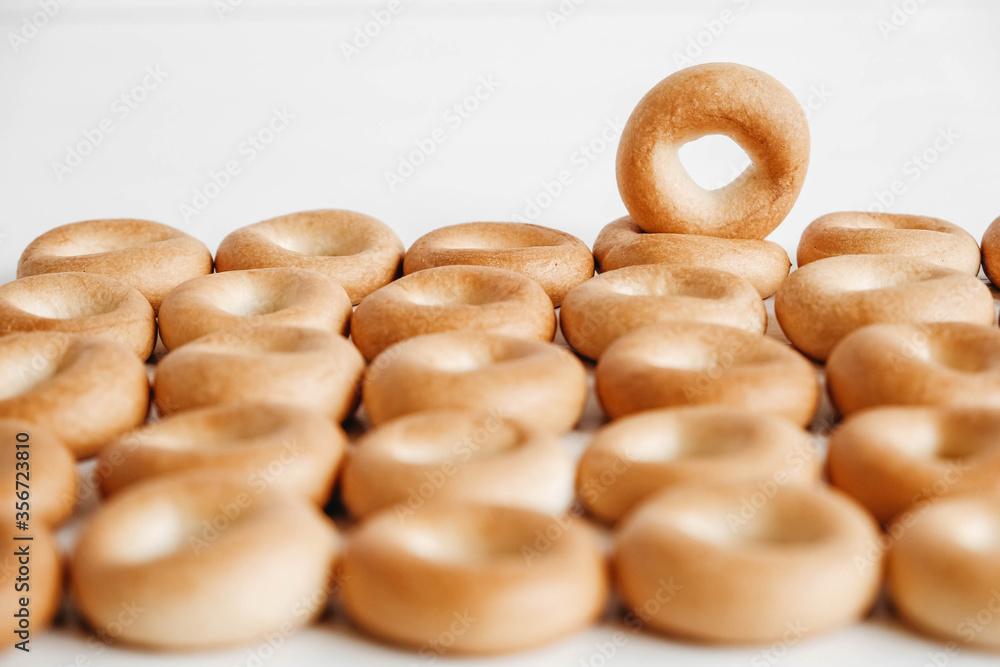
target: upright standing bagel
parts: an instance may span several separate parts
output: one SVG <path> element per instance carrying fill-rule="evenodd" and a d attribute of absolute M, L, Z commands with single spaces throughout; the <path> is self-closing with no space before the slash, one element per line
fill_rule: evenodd
<path fill-rule="evenodd" d="M 727 239 L 704 235 L 644 232 L 628 215 L 605 225 L 594 243 L 594 256 L 602 273 L 630 266 L 648 264 L 689 265 L 729 272 L 746 280 L 757 290 L 762 299 L 774 294 L 790 270 L 790 261 L 784 249 L 776 243 L 757 239 Z"/>
<path fill-rule="evenodd" d="M 450 265 L 474 265 L 501 268 L 523 273 L 541 285 L 557 308 L 565 294 L 576 285 L 590 278 L 594 271 L 593 257 L 588 247 L 579 239 L 565 232 L 532 224 L 487 222 L 451 225 L 437 229 L 419 238 L 408 250 L 404 258 L 404 273 L 408 274 L 432 267 Z"/>
<path fill-rule="evenodd" d="M 795 96 L 777 80 L 753 68 L 731 63 L 710 63 L 682 69 L 658 83 L 641 99 L 624 127 L 617 154 L 617 183 L 623 202 L 636 223 L 647 232 L 699 234 L 729 238 L 763 239 L 785 218 L 797 198 L 805 178 L 809 154 L 809 133 L 805 115 Z M 753 163 L 731 183 L 718 190 L 707 191 L 695 183 L 682 164 L 677 152 L 682 145 L 710 134 L 723 134 L 734 140 L 748 155 Z"/>
<path fill-rule="evenodd" d="M 402 242 L 388 226 L 373 217 L 352 211 L 333 209 L 320 209 L 281 216 L 238 229 L 223 239 L 217 251 L 216 264 L 218 271 L 292 266 L 322 272 L 338 281 L 345 289 L 353 304 L 359 303 L 363 297 L 393 280 L 396 275 L 404 253 Z"/>
<path fill-rule="evenodd" d="M 827 214 L 813 221 L 803 232 L 798 245 L 797 262 L 800 267 L 817 260 L 832 256 L 870 254 L 884 254 L 911 257 L 973 275 L 978 275 L 980 264 L 980 250 L 975 238 L 958 226 L 940 219 L 923 216 L 853 211 Z"/>
<path fill-rule="evenodd" d="M 985 232 L 981 243 L 982 263 L 985 273 L 994 285 L 1000 284 L 1000 216 L 989 225 Z"/>
<path fill-rule="evenodd" d="M 136 219 L 99 219 L 63 225 L 44 233 L 29 244 L 19 259 L 17 273 L 18 278 L 44 273 L 67 272 L 99 273 L 114 278 L 136 289 L 145 296 L 154 310 L 158 310 L 163 298 L 173 287 L 194 277 L 211 273 L 213 265 L 211 253 L 205 245 L 190 235 L 163 224 Z"/>

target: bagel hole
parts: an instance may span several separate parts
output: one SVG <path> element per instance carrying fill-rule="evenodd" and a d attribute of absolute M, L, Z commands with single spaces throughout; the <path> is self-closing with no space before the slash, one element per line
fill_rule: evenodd
<path fill-rule="evenodd" d="M 83 256 L 124 250 L 169 240 L 173 235 L 173 231 L 161 229 L 123 229 L 118 233 L 109 232 L 103 233 L 92 233 L 88 236 L 81 234 L 65 241 L 55 244 L 50 248 L 46 248 L 46 254 L 62 257 Z"/>
<path fill-rule="evenodd" d="M 995 554 L 1000 553 L 1000 514 L 994 509 L 982 507 L 977 501 L 961 502 L 961 514 L 956 512 L 955 521 L 951 524 L 955 540 L 962 546 L 971 551 Z"/>
<path fill-rule="evenodd" d="M 423 352 L 425 356 L 425 362 L 437 370 L 448 372 L 459 373 L 474 371 L 485 367 L 493 363 L 493 359 L 489 355 L 487 350 L 454 347 L 456 348 L 428 350 Z"/>
<path fill-rule="evenodd" d="M 702 370 L 721 365 L 717 363 L 717 355 L 715 350 L 697 342 L 681 340 L 669 345 L 658 345 L 655 349 L 648 351 L 648 362 L 657 367 L 691 371 Z"/>
<path fill-rule="evenodd" d="M 218 308 L 234 316 L 247 318 L 268 315 L 282 310 L 288 307 L 290 299 L 294 298 L 294 289 L 284 290 L 276 286 L 256 284 L 247 285 L 241 284 L 230 290 L 226 290 L 216 304 Z"/>
<path fill-rule="evenodd" d="M 460 283 L 444 284 L 436 283 L 432 285 L 401 285 L 405 298 L 415 305 L 443 307 L 468 306 L 477 306 L 490 304 L 506 299 L 508 290 L 494 284 L 474 284 L 470 285 Z"/>
<path fill-rule="evenodd" d="M 284 429 L 285 425 L 282 421 L 260 416 L 248 416 L 244 419 L 229 421 L 220 425 L 210 426 L 203 424 L 194 424 L 193 428 L 168 428 L 159 428 L 155 425 L 146 432 L 137 435 L 137 442 L 143 446 L 176 451 L 209 451 L 215 449 L 237 448 L 252 441 L 275 435 Z M 286 442 L 294 444 L 293 439 Z"/>
<path fill-rule="evenodd" d="M 696 428 L 683 428 L 655 431 L 642 437 L 631 440 L 624 448 L 627 457 L 633 461 L 650 462 L 659 462 L 673 460 L 707 458 L 729 454 L 744 449 L 746 438 L 723 426 L 705 428 L 700 426 Z"/>
<path fill-rule="evenodd" d="M 309 256 L 330 257 L 339 257 L 357 255 L 366 248 L 363 239 L 346 236 L 329 236 L 318 232 L 313 234 L 292 232 L 288 231 L 276 232 L 264 233 L 272 242 L 286 250 Z"/>
<path fill-rule="evenodd" d="M 507 223 L 496 223 L 496 227 L 491 227 L 490 231 L 464 230 L 452 230 L 446 237 L 435 243 L 445 249 L 513 250 L 536 247 L 550 247 L 559 245 L 558 241 L 545 238 L 542 234 L 534 234 L 529 230 L 521 230 L 516 233 L 511 234 Z"/>
<path fill-rule="evenodd" d="M 189 536 L 197 535 L 202 528 L 197 522 L 183 514 L 179 508 L 165 502 L 160 502 L 134 514 L 125 522 L 116 527 L 115 535 L 121 538 L 108 546 L 118 561 L 133 563 L 144 563 L 166 557 L 187 547 Z"/>
<path fill-rule="evenodd" d="M 492 560 L 517 558 L 523 561 L 522 548 L 526 542 L 516 538 L 512 531 L 500 529 L 492 530 L 478 522 L 459 520 L 450 524 L 431 527 L 414 527 L 407 531 L 403 539 L 408 551 L 428 560 L 451 563 L 472 563 Z"/>
<path fill-rule="evenodd" d="M 733 516 L 740 516 L 741 506 L 722 506 L 683 511 L 673 518 L 678 529 L 696 539 L 723 546 L 736 547 L 748 545 L 771 546 L 793 545 L 814 542 L 823 535 L 823 523 L 807 520 L 800 508 L 776 508 L 772 505 L 777 501 L 772 497 L 768 503 L 756 511 L 752 518 L 735 523 L 730 523 Z M 754 507 L 752 499 L 748 498 L 748 502 Z"/>
<path fill-rule="evenodd" d="M 737 143 L 727 136 L 720 134 L 710 134 L 683 144 L 678 151 L 678 158 L 693 181 L 702 188 L 709 191 L 717 190 L 725 187 L 737 179 L 752 163 L 750 157 Z"/>
<path fill-rule="evenodd" d="M 684 297 L 702 299 L 717 299 L 725 296 L 725 289 L 717 284 L 709 284 L 696 278 L 685 278 L 663 273 L 651 273 L 647 274 L 619 275 L 605 277 L 606 283 L 612 292 L 627 296 L 663 296 Z"/>
<path fill-rule="evenodd" d="M 990 359 L 967 346 L 958 344 L 943 344 L 932 341 L 927 348 L 928 360 L 946 367 L 952 370 L 963 373 L 979 373 L 988 370 L 991 366 Z"/>
<path fill-rule="evenodd" d="M 471 417 L 452 423 L 443 433 L 438 422 L 428 415 L 429 421 L 407 431 L 404 438 L 392 446 L 393 454 L 400 462 L 418 465 L 457 461 L 466 462 L 471 459 L 485 458 L 506 452 L 522 444 L 522 438 L 517 429 L 510 425 Z"/>
<path fill-rule="evenodd" d="M 115 312 L 119 303 L 100 298 L 100 294 L 89 293 L 85 299 L 73 294 L 60 294 L 54 295 L 44 300 L 32 299 L 26 294 L 9 296 L 9 302 L 13 305 L 26 313 L 41 318 L 66 320 L 97 316 Z"/>

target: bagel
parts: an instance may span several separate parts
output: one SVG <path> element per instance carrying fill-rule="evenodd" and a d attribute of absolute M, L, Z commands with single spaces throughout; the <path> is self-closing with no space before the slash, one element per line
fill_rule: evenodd
<path fill-rule="evenodd" d="M 828 464 L 832 483 L 854 497 L 882 522 L 888 522 L 905 510 L 926 504 L 944 496 L 962 492 L 987 491 L 997 487 L 1000 474 L 1000 409 L 976 408 L 887 407 L 863 411 L 848 418 L 833 433 L 829 441 Z"/>
<path fill-rule="evenodd" d="M 232 271 L 204 276 L 187 282 L 172 290 L 163 301 L 159 316 L 160 334 L 166 348 L 174 349 L 209 333 L 244 326 L 298 326 L 315 328 L 340 334 L 345 333 L 352 311 L 351 302 L 343 288 L 335 281 L 320 273 L 289 267 Z"/>
<path fill-rule="evenodd" d="M 594 256 L 602 273 L 630 266 L 648 264 L 689 265 L 729 272 L 746 280 L 757 290 L 762 299 L 772 296 L 789 272 L 790 262 L 787 254 L 781 246 L 770 241 L 754 239 L 729 239 L 693 234 L 645 233 L 628 215 L 605 225 L 594 243 Z"/>
<path fill-rule="evenodd" d="M 976 277 L 909 257 L 881 255 L 850 255 L 817 260 L 795 271 L 783 282 L 775 297 L 774 308 L 780 326 L 795 347 L 816 360 L 825 360 L 836 343 L 852 331 L 867 324 L 957 321 L 991 325 L 994 319 L 993 300 L 989 289 Z"/>
<path fill-rule="evenodd" d="M 364 361 L 351 343 L 338 335 L 314 329 L 263 326 L 255 328 L 249 327 L 216 332 L 202 337 L 166 355 L 157 366 L 154 381 L 156 406 L 162 416 L 198 407 L 260 401 L 314 409 L 338 423 L 350 416 L 357 404 L 357 391 L 364 369 Z"/>
<path fill-rule="evenodd" d="M 0 420 L 0 494 L 6 501 L 0 505 L 0 518 L 37 521 L 52 527 L 60 525 L 68 519 L 74 508 L 77 482 L 76 473 L 76 460 L 60 439 L 44 426 L 16 419 L 5 418 Z M 29 489 L 28 508 L 18 508 L 17 493 Z M 22 511 L 27 513 L 31 518 L 14 514 Z"/>
<path fill-rule="evenodd" d="M 833 349 L 826 367 L 827 383 L 834 404 L 842 414 L 847 415 L 864 408 L 886 405 L 967 406 L 1000 407 L 1000 332 L 995 328 L 955 322 L 913 324 L 883 324 L 864 327 L 847 336 Z"/>
<path fill-rule="evenodd" d="M 376 425 L 407 414 L 434 409 L 461 409 L 494 414 L 505 419 L 514 419 L 532 428 L 552 433 L 564 433 L 572 428 L 582 413 L 586 397 L 586 372 L 581 362 L 567 350 L 552 344 L 481 332 L 447 332 L 416 337 L 390 347 L 372 362 L 366 371 L 361 398 L 368 417 Z"/>
<path fill-rule="evenodd" d="M 890 528 L 890 533 L 898 535 L 888 554 L 887 583 L 896 611 L 906 621 L 920 630 L 955 643 L 960 647 L 975 647 L 1000 650 L 1000 593 L 997 586 L 997 574 L 1000 570 L 1000 556 L 996 547 L 1000 529 L 1000 496 L 994 487 L 993 492 L 977 496 L 958 496 L 946 498 L 925 506 L 902 523 Z"/>
<path fill-rule="evenodd" d="M 827 214 L 813 221 L 803 232 L 798 245 L 797 262 L 799 267 L 827 257 L 845 255 L 893 255 L 910 257 L 969 274 L 978 275 L 980 266 L 980 250 L 975 238 L 959 226 L 937 218 L 913 215 L 853 211 Z"/>
<path fill-rule="evenodd" d="M 139 290 L 156 312 L 166 294 L 175 286 L 195 277 L 211 273 L 213 265 L 211 253 L 203 243 L 179 230 L 159 223 L 133 219 L 98 219 L 62 225 L 39 236 L 26 247 L 18 262 L 17 277 L 22 278 L 44 273 L 73 272 L 95 273 L 108 276 Z"/>
<path fill-rule="evenodd" d="M 333 209 L 321 209 L 280 216 L 238 229 L 224 238 L 217 251 L 216 264 L 218 272 L 235 270 L 280 267 L 296 267 L 324 273 L 342 285 L 354 305 L 358 304 L 362 298 L 395 278 L 404 254 L 402 242 L 388 226 L 373 217 L 352 211 Z"/>
<path fill-rule="evenodd" d="M 0 337 L 0 418 L 12 418 L 44 425 L 80 459 L 91 456 L 110 440 L 142 423 L 146 417 L 149 401 L 149 384 L 144 364 L 128 349 L 116 343 L 99 338 L 84 337 L 55 332 L 32 332 Z"/>
<path fill-rule="evenodd" d="M 557 308 L 569 290 L 592 276 L 594 272 L 594 260 L 590 250 L 581 240 L 565 232 L 532 224 L 492 222 L 479 222 L 452 225 L 436 229 L 421 237 L 408 249 L 404 258 L 404 274 L 444 265 L 474 265 L 506 269 L 524 274 L 541 285 Z"/>
<path fill-rule="evenodd" d="M 93 628 L 105 628 L 119 620 L 124 602 L 140 610 L 127 623 L 117 622 L 119 641 L 150 648 L 180 650 L 206 649 L 264 640 L 268 633 L 286 635 L 315 618 L 325 607 L 328 587 L 339 545 L 335 525 L 302 497 L 271 491 L 255 491 L 241 479 L 213 473 L 171 475 L 134 485 L 100 506 L 83 527 L 71 558 L 71 579 L 76 606 Z"/>
<path fill-rule="evenodd" d="M 874 521 L 847 496 L 818 485 L 778 485 L 771 480 L 766 484 L 693 484 L 674 487 L 652 497 L 626 518 L 615 536 L 614 559 L 620 590 L 627 605 L 653 629 L 697 640 L 728 643 L 769 643 L 787 640 L 791 623 L 795 625 L 795 640 L 859 621 L 871 606 L 880 588 L 880 567 L 859 569 L 855 563 L 880 536 Z M 667 603 L 652 609 L 648 601 L 661 599 L 664 584 L 671 587 Z"/>
<path fill-rule="evenodd" d="M 102 450 L 96 467 L 103 494 L 110 495 L 143 480 L 191 470 L 209 470 L 241 476 L 255 489 L 270 487 L 300 494 L 322 507 L 329 499 L 344 452 L 346 441 L 343 431 L 324 416 L 313 411 L 290 406 L 260 403 L 242 403 L 189 410 L 163 419 L 123 436 Z"/>
<path fill-rule="evenodd" d="M 574 463 L 568 452 L 554 436 L 528 428 L 514 421 L 492 415 L 454 410 L 435 410 L 408 415 L 388 422 L 363 436 L 352 450 L 341 481 L 342 500 L 353 516 L 362 517 L 384 508 L 392 508 L 399 517 L 405 519 L 421 509 L 430 498 L 525 507 L 552 514 L 565 511 L 573 498 Z"/>
<path fill-rule="evenodd" d="M 464 330 L 497 333 L 533 340 L 552 341 L 555 330 L 555 312 L 551 301 L 541 286 L 522 274 L 498 268 L 459 265 L 437 267 L 416 272 L 402 278 L 366 297 L 357 308 L 352 319 L 352 338 L 366 359 L 372 359 L 391 345 L 421 334 Z"/>
<path fill-rule="evenodd" d="M 792 483 L 815 483 L 819 480 L 820 455 L 808 434 L 785 419 L 739 409 L 711 406 L 696 406 L 647 411 L 612 422 L 599 430 L 581 457 L 576 482 L 577 494 L 590 513 L 606 521 L 616 521 L 657 491 L 687 482 L 752 482 L 758 480 L 772 480 L 781 485 Z"/>
<path fill-rule="evenodd" d="M 767 325 L 767 312 L 758 294 L 748 282 L 732 274 L 713 269 L 690 266 L 640 265 L 605 272 L 573 289 L 567 296 L 560 311 L 560 323 L 565 339 L 579 354 L 597 360 L 607 347 L 623 335 L 645 326 L 665 324 L 676 321 L 694 321 L 727 325 L 755 333 L 764 333 Z"/>
<path fill-rule="evenodd" d="M 459 654 L 492 654 L 520 651 L 557 640 L 595 622 L 604 609 L 609 589 L 606 565 L 595 535 L 584 523 L 567 516 L 556 517 L 521 508 L 439 501 L 430 503 L 403 523 L 391 509 L 374 515 L 359 526 L 346 546 L 341 572 L 341 594 L 348 616 L 364 630 L 390 642 L 416 647 L 430 655 Z"/>
<path fill-rule="evenodd" d="M 643 410 L 684 405 L 722 405 L 782 417 L 803 426 L 810 423 L 818 405 L 819 389 L 817 374 L 812 364 L 788 346 L 771 338 L 719 325 L 690 322 L 676 322 L 640 329 L 621 338 L 607 348 L 596 366 L 595 383 L 597 396 L 605 412 L 613 419 Z"/>
<path fill-rule="evenodd" d="M 981 248 L 982 258 L 982 265 L 985 272 L 990 281 L 995 285 L 1000 284 L 1000 216 L 989 225 L 982 238 Z"/>
<path fill-rule="evenodd" d="M 703 235 L 730 238 L 763 239 L 786 217 L 801 190 L 808 164 L 810 140 L 806 116 L 794 95 L 773 77 L 752 68 L 732 63 L 709 63 L 682 69 L 659 82 L 642 98 L 624 126 L 618 148 L 616 169 L 619 192 L 632 218 L 644 231 Z M 710 134 L 723 134 L 737 143 L 748 155 L 752 164 L 733 182 L 717 190 L 706 190 L 697 185 L 682 165 L 678 152 L 682 145 Z"/>
<path fill-rule="evenodd" d="M 139 358 L 145 360 L 150 356 L 155 345 L 157 329 L 154 311 L 144 296 L 133 288 L 114 279 L 98 274 L 69 272 L 28 276 L 0 286 L 0 336 L 17 332 L 49 331 L 98 336 L 114 341 L 133 350 Z"/>
<path fill-rule="evenodd" d="M 0 538 L 4 545 L 4 552 L 0 559 L 0 608 L 3 612 L 0 630 L 5 637 L 3 648 L 8 649 L 23 641 L 26 652 L 33 648 L 30 642 L 35 634 L 50 626 L 59 608 L 62 590 L 62 568 L 56 539 L 47 529 L 33 525 L 30 532 L 14 531 L 13 521 L 4 521 L 0 529 Z M 18 616 L 26 606 L 27 616 Z M 18 554 L 21 549 L 27 549 L 27 555 Z M 29 536 L 31 540 L 19 541 Z"/>

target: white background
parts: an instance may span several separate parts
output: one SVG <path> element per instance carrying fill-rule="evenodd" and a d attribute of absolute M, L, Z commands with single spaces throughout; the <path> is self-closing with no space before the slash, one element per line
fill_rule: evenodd
<path fill-rule="evenodd" d="M 212 250 L 230 230 L 279 214 L 319 207 L 351 208 L 374 215 L 394 227 L 407 245 L 434 227 L 464 221 L 525 219 L 570 231 L 591 245 L 601 226 L 624 213 L 614 179 L 615 128 L 651 86 L 683 64 L 732 60 L 762 69 L 782 81 L 810 110 L 812 158 L 804 189 L 789 217 L 771 237 L 792 254 L 803 226 L 823 213 L 887 204 L 888 211 L 933 215 L 957 223 L 978 238 L 997 214 L 1000 88 L 1000 3 L 891 0 L 810 3 L 787 0 L 676 2 L 590 0 L 579 6 L 553 1 L 403 1 L 401 10 L 360 53 L 347 57 L 343 48 L 388 2 L 243 2 L 221 17 L 213 0 L 134 3 L 110 0 L 70 0 L 37 32 L 26 26 L 40 10 L 38 2 L 2 1 L 0 56 L 0 281 L 13 279 L 19 252 L 37 234 L 58 224 L 99 217 L 138 217 L 174 225 L 204 240 Z M 768 654 L 756 649 L 709 649 L 631 633 L 606 664 L 894 664 L 919 666 L 941 660 L 942 645 L 915 636 L 882 612 L 865 624 Z M 264 664 L 430 664 L 426 659 L 367 641 L 336 617 L 291 639 Z M 179 656 L 95 650 L 74 626 L 38 638 L 32 664 L 176 664 Z M 541 651 L 488 664 L 547 665 L 605 664 L 599 647 L 616 629 L 608 624 Z M 720 185 L 740 166 L 740 153 L 716 140 L 684 154 L 694 174 L 706 184 Z M 405 181 L 390 189 L 385 177 L 438 127 L 445 137 Z M 293 118 L 252 161 L 240 145 L 266 126 L 277 108 Z M 57 166 L 106 120 L 112 128 L 69 172 Z M 246 649 L 184 658 L 191 665 L 247 665 Z M 475 93 L 481 77 L 496 82 L 494 91 L 467 105 L 478 107 L 458 124 L 448 110 Z M 240 170 L 223 189 L 206 188 L 231 159 Z M 965 652 L 945 658 L 950 665 L 986 664 L 991 657 Z M 572 182 L 551 199 L 545 189 L 564 169 Z M 162 82 L 136 93 L 149 67 L 165 73 Z M 214 195 L 195 216 L 182 207 L 196 205 L 196 192 Z M 124 118 L 122 94 L 135 105 Z"/>

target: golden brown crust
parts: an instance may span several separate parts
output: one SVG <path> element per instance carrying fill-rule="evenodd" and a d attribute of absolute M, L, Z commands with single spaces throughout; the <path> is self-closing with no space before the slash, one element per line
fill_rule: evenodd
<path fill-rule="evenodd" d="M 359 303 L 363 297 L 396 278 L 404 253 L 404 247 L 396 234 L 386 225 L 373 217 L 352 211 L 333 209 L 320 209 L 281 216 L 240 228 L 223 239 L 217 251 L 216 264 L 218 271 L 279 267 L 295 267 L 317 271 L 337 280 L 344 288 L 354 305 Z"/>
<path fill-rule="evenodd" d="M 98 273 L 116 279 L 136 289 L 146 297 L 155 312 L 166 294 L 175 286 L 195 277 L 211 273 L 213 265 L 211 253 L 202 242 L 179 230 L 159 223 L 132 219 L 98 219 L 62 225 L 43 234 L 30 243 L 19 258 L 17 278 L 45 273 L 68 272 Z"/>
<path fill-rule="evenodd" d="M 986 274 L 994 285 L 1000 284 L 1000 216 L 989 225 L 985 232 L 981 242 L 982 262 L 984 270 Z"/>
<path fill-rule="evenodd" d="M 958 226 L 940 219 L 924 216 L 851 211 L 827 214 L 813 221 L 803 232 L 798 246 L 797 263 L 800 267 L 817 260 L 833 256 L 867 254 L 879 254 L 904 256 L 978 276 L 980 265 L 980 250 L 975 238 Z"/>
<path fill-rule="evenodd" d="M 748 282 L 732 274 L 713 269 L 690 266 L 636 265 L 603 273 L 571 290 L 560 311 L 560 325 L 567 341 L 578 353 L 595 360 L 618 338 L 645 326 L 680 321 L 692 321 L 727 325 L 754 333 L 764 333 L 767 323 L 766 309 L 758 294 Z"/>
<path fill-rule="evenodd" d="M 455 265 L 425 269 L 399 279 L 366 297 L 356 310 L 352 319 L 352 339 L 366 359 L 372 359 L 392 345 L 418 335 L 450 331 L 479 331 L 508 335 L 532 340 L 552 341 L 555 330 L 555 311 L 543 288 L 526 276 L 509 270 L 488 267 Z"/>
<path fill-rule="evenodd" d="M 60 439 L 45 426 L 16 419 L 5 418 L 0 421 L 0 496 L 11 500 L 0 505 L 0 516 L 14 521 L 16 493 L 24 490 L 25 486 L 17 487 L 17 481 L 25 482 L 30 490 L 29 510 L 31 519 L 55 527 L 66 521 L 73 512 L 76 499 L 76 460 Z M 28 465 L 17 468 L 16 445 L 23 440 L 28 452 Z M 18 476 L 18 471 L 26 474 Z"/>
<path fill-rule="evenodd" d="M 352 311 L 350 299 L 339 283 L 321 273 L 290 267 L 239 270 L 200 277 L 178 286 L 164 300 L 159 317 L 160 335 L 166 348 L 174 349 L 207 334 L 236 327 L 285 326 L 300 326 L 341 334 L 346 332 Z"/>
<path fill-rule="evenodd" d="M 958 321 L 989 325 L 994 321 L 993 299 L 987 286 L 976 277 L 909 257 L 882 255 L 850 255 L 821 259 L 794 271 L 782 284 L 775 298 L 775 314 L 783 331 L 797 348 L 815 359 L 825 360 L 836 343 L 852 331 L 867 324 Z"/>
<path fill-rule="evenodd" d="M 590 249 L 579 239 L 565 232 L 532 224 L 491 222 L 474 222 L 447 226 L 432 231 L 419 238 L 408 250 L 404 258 L 404 273 L 408 274 L 428 268 L 449 265 L 475 265 L 506 269 L 522 273 L 538 283 L 543 287 L 555 306 L 559 306 L 568 291 L 594 274 L 594 263 Z"/>
<path fill-rule="evenodd" d="M 604 226 L 594 244 L 594 255 L 600 272 L 604 272 L 635 265 L 649 264 L 690 265 L 726 271 L 747 280 L 758 292 L 761 298 L 772 296 L 788 273 L 791 265 L 787 254 L 781 246 L 770 241 L 754 239 L 729 239 L 691 234 L 646 233 L 628 215 Z"/>
<path fill-rule="evenodd" d="M 602 354 L 595 371 L 595 385 L 598 398 L 606 413 L 613 418 L 649 409 L 686 405 L 722 405 L 742 408 L 782 417 L 802 426 L 809 424 L 816 410 L 819 398 L 818 376 L 811 363 L 788 346 L 774 339 L 725 326 L 692 322 L 673 322 L 637 330 L 617 340 Z"/>
<path fill-rule="evenodd" d="M 617 154 L 617 181 L 622 200 L 635 222 L 645 231 L 707 235 L 729 238 L 763 239 L 786 217 L 800 192 L 807 170 L 810 141 L 805 113 L 792 93 L 773 77 L 752 68 L 732 63 L 710 63 L 682 69 L 658 83 L 640 100 L 624 127 Z M 753 163 L 730 184 L 710 192 L 697 185 L 683 167 L 677 151 L 684 144 L 709 134 L 723 134 L 734 140 L 748 155 Z"/>
<path fill-rule="evenodd" d="M 95 336 L 111 340 L 131 349 L 143 360 L 149 358 L 155 344 L 157 329 L 154 311 L 144 296 L 126 284 L 99 274 L 69 272 L 28 276 L 0 286 L 0 336 L 18 332 L 48 331 Z"/>

